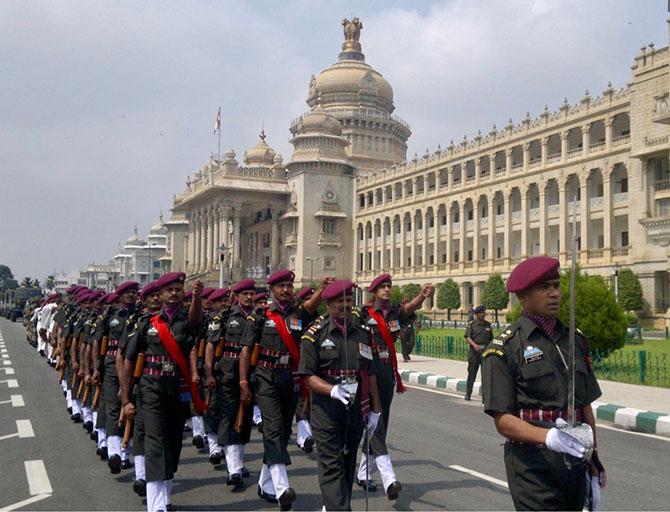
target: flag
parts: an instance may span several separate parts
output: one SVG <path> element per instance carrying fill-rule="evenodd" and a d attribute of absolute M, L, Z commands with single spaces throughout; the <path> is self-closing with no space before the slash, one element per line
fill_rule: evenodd
<path fill-rule="evenodd" d="M 216 132 L 219 131 L 220 131 L 221 121 L 221 108 L 219 107 L 216 117 L 214 130 L 214 134 L 218 133 Z"/>

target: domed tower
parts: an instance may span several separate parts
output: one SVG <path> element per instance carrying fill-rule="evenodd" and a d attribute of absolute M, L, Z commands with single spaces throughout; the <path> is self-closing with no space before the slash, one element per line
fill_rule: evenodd
<path fill-rule="evenodd" d="M 274 159 L 277 153 L 267 144 L 264 129 L 262 129 L 259 135 L 259 142 L 252 148 L 246 151 L 244 155 L 244 165 L 252 167 L 272 167 L 274 163 Z"/>
<path fill-rule="evenodd" d="M 393 91 L 387 80 L 366 62 L 359 40 L 362 24 L 357 17 L 352 20 L 343 20 L 345 40 L 337 62 L 311 78 L 307 102 L 310 108 L 322 107 L 342 124 L 342 134 L 350 144 L 345 151 L 351 162 L 361 173 L 389 166 L 406 160 L 407 141 L 411 133 L 410 126 L 394 114 Z M 300 118 L 291 125 L 292 134 L 300 122 Z"/>

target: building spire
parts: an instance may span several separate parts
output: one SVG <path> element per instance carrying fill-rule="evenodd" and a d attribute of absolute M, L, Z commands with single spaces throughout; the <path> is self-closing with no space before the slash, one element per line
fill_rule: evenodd
<path fill-rule="evenodd" d="M 345 39 L 342 45 L 342 50 L 339 56 L 339 60 L 356 60 L 363 61 L 365 60 L 360 42 L 359 43 L 361 29 L 364 27 L 362 23 L 356 16 L 350 20 L 346 18 L 342 20 L 341 24 L 343 26 L 344 38 Z"/>

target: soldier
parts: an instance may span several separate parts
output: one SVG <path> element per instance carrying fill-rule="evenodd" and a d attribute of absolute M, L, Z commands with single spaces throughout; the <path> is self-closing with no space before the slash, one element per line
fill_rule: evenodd
<path fill-rule="evenodd" d="M 70 388 L 72 404 L 72 421 L 76 423 L 83 423 L 82 413 L 83 414 L 82 404 L 78 396 L 78 385 L 84 377 L 83 358 L 86 349 L 85 336 L 86 323 L 90 317 L 93 303 L 98 297 L 97 293 L 89 290 L 85 290 L 77 296 L 77 303 L 79 310 L 72 328 L 72 337 L 70 353 L 72 360 L 72 368 L 73 376 L 70 382 Z"/>
<path fill-rule="evenodd" d="M 573 363 L 575 367 L 575 420 L 591 426 L 595 444 L 595 422 L 591 404 L 602 394 L 590 364 L 587 339 L 577 330 L 575 337 L 575 361 L 571 361 L 568 330 L 558 319 L 560 302 L 559 261 L 545 256 L 526 259 L 512 271 L 507 282 L 508 292 L 517 294 L 522 306 L 522 316 L 503 334 L 495 339 L 483 353 L 483 383 L 485 412 L 493 417 L 498 432 L 507 439 L 504 450 L 504 458 L 510 491 L 515 507 L 520 510 L 582 510 L 585 496 L 585 445 L 564 431 L 568 400 L 568 384 Z M 601 486 L 605 486 L 606 474 L 594 447 L 591 471 Z"/>
<path fill-rule="evenodd" d="M 241 405 L 240 392 L 239 361 L 242 348 L 241 341 L 247 326 L 247 319 L 254 310 L 255 284 L 254 279 L 245 279 L 238 282 L 232 289 L 238 301 L 229 311 L 215 316 L 210 323 L 208 331 L 208 341 L 205 366 L 208 389 L 216 392 L 216 406 L 220 420 L 218 427 L 218 442 L 223 448 L 229 475 L 226 483 L 234 490 L 241 490 L 244 484 L 243 477 L 248 475 L 244 467 L 244 447 L 249 442 L 252 422 L 250 406 Z M 239 415 L 239 432 L 234 428 Z"/>
<path fill-rule="evenodd" d="M 105 428 L 109 458 L 108 463 L 111 474 L 118 474 L 121 470 L 130 467 L 127 452 L 121 445 L 123 433 L 119 424 L 121 405 L 119 398 L 119 378 L 117 366 L 117 356 L 119 349 L 119 345 L 129 318 L 134 312 L 139 287 L 139 283 L 132 281 L 128 281 L 117 286 L 115 293 L 118 298 L 119 307 L 110 307 L 103 319 L 99 322 L 94 337 L 94 346 L 93 350 L 96 362 L 97 360 L 103 338 L 107 338 L 107 347 L 102 368 L 102 378 L 100 372 L 95 374 L 93 379 L 96 384 L 102 382 L 104 389 Z"/>
<path fill-rule="evenodd" d="M 141 405 L 143 411 L 145 430 L 146 491 L 148 512 L 171 509 L 171 482 L 178 467 L 182 445 L 182 438 L 185 422 L 189 415 L 192 400 L 197 413 L 202 413 L 206 407 L 199 395 L 193 368 L 189 367 L 189 356 L 199 332 L 202 316 L 200 294 L 203 286 L 198 280 L 195 285 L 192 304 L 188 314 L 183 308 L 183 288 L 185 273 L 171 271 L 157 280 L 163 305 L 159 313 L 139 323 L 134 331 L 129 334 L 125 350 L 124 369 L 121 384 L 121 396 L 124 417 L 133 418 L 137 409 L 131 400 L 131 375 L 137 371 L 143 372 L 139 382 Z M 142 369 L 136 362 L 140 354 L 144 354 L 144 364 Z"/>
<path fill-rule="evenodd" d="M 372 334 L 372 348 L 373 354 L 372 371 L 376 378 L 380 396 L 382 415 L 379 425 L 369 445 L 369 449 L 375 463 L 380 472 L 384 489 L 389 500 L 397 499 L 401 490 L 401 485 L 395 474 L 386 444 L 386 439 L 389 423 L 390 409 L 394 391 L 403 392 L 404 387 L 397 369 L 397 361 L 395 343 L 403 326 L 413 321 L 417 310 L 421 307 L 425 299 L 434 295 L 434 287 L 430 284 L 424 285 L 418 295 L 409 302 L 396 306 L 391 305 L 392 280 L 390 274 L 382 274 L 374 279 L 367 290 L 374 295 L 374 300 L 359 312 L 354 311 L 354 316 L 359 316 L 360 323 L 370 329 Z M 368 455 L 364 454 L 360 463 L 357 481 L 358 485 L 374 492 L 377 488 L 369 478 L 373 468 L 368 466 Z"/>
<path fill-rule="evenodd" d="M 306 323 L 315 311 L 323 288 L 333 279 L 327 278 L 311 298 L 299 307 L 295 306 L 293 288 L 294 274 L 291 270 L 278 270 L 267 279 L 273 301 L 268 307 L 258 308 L 248 319 L 248 324 L 243 338 L 240 365 L 240 384 L 242 400 L 248 403 L 252 400 L 252 388 L 263 419 L 263 440 L 264 450 L 263 465 L 259 481 L 259 493 L 268 495 L 277 499 L 282 510 L 290 510 L 295 499 L 295 492 L 289 485 L 286 467 L 291 462 L 287 447 L 291 432 L 291 427 L 297 401 L 299 385 L 295 384 L 292 370 L 296 370 L 299 363 L 299 340 L 307 327 Z M 260 353 L 257 367 L 249 384 L 249 369 L 252 350 L 256 344 Z"/>
<path fill-rule="evenodd" d="M 310 402 L 309 397 L 304 397 L 301 395 L 296 408 L 296 413 L 295 417 L 297 429 L 297 433 L 296 440 L 297 444 L 304 452 L 309 454 L 313 451 L 314 441 L 310 424 Z M 306 286 L 301 289 L 296 295 L 296 304 L 299 305 L 312 297 L 315 291 L 312 287 Z M 316 311 L 312 318 L 308 320 L 307 325 L 310 325 L 317 317 Z"/>
<path fill-rule="evenodd" d="M 464 399 L 470 401 L 474 384 L 481 362 L 481 354 L 493 338 L 492 328 L 490 323 L 485 319 L 486 313 L 486 309 L 483 305 L 479 305 L 474 310 L 474 319 L 468 323 L 465 333 L 465 337 L 466 341 L 470 347 L 468 358 L 468 371 L 466 391 Z"/>
<path fill-rule="evenodd" d="M 268 294 L 264 292 L 260 292 L 262 293 L 257 293 L 255 297 L 254 302 L 256 308 L 262 308 L 267 307 L 268 301 Z"/>
<path fill-rule="evenodd" d="M 366 422 L 369 440 L 379 421 L 381 409 L 375 376 L 371 373 L 372 351 L 368 329 L 350 321 L 353 302 L 352 291 L 355 285 L 350 281 L 335 281 L 328 285 L 322 295 L 327 304 L 327 314 L 320 316 L 302 337 L 300 369 L 297 373 L 307 377 L 307 383 L 312 392 L 312 422 L 317 444 L 317 454 L 320 486 L 324 510 L 351 510 L 351 494 L 356 471 L 356 453 Z"/>

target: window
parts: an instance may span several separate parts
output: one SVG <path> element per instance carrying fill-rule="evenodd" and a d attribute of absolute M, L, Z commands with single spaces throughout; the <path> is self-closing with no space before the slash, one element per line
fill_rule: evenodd
<path fill-rule="evenodd" d="M 498 246 L 500 247 L 497 247 L 497 257 L 498 259 L 502 258 L 502 247 Z"/>
<path fill-rule="evenodd" d="M 473 253 L 472 249 L 469 249 L 467 255 L 467 261 L 472 261 L 473 259 Z"/>
<path fill-rule="evenodd" d="M 454 262 L 459 262 L 459 252 L 457 249 L 454 253 Z"/>
<path fill-rule="evenodd" d="M 629 232 L 627 231 L 623 231 L 621 234 L 621 246 L 624 247 L 628 247 L 629 245 Z"/>
<path fill-rule="evenodd" d="M 156 260 L 152 262 L 153 267 L 154 269 L 156 268 L 160 268 L 160 261 L 158 260 Z"/>
<path fill-rule="evenodd" d="M 322 222 L 322 231 L 327 234 L 337 234 L 338 230 L 337 229 L 337 219 L 334 219 L 324 218 Z"/>
<path fill-rule="evenodd" d="M 620 192 L 623 193 L 627 193 L 628 191 L 628 178 L 622 178 L 620 184 Z"/>

